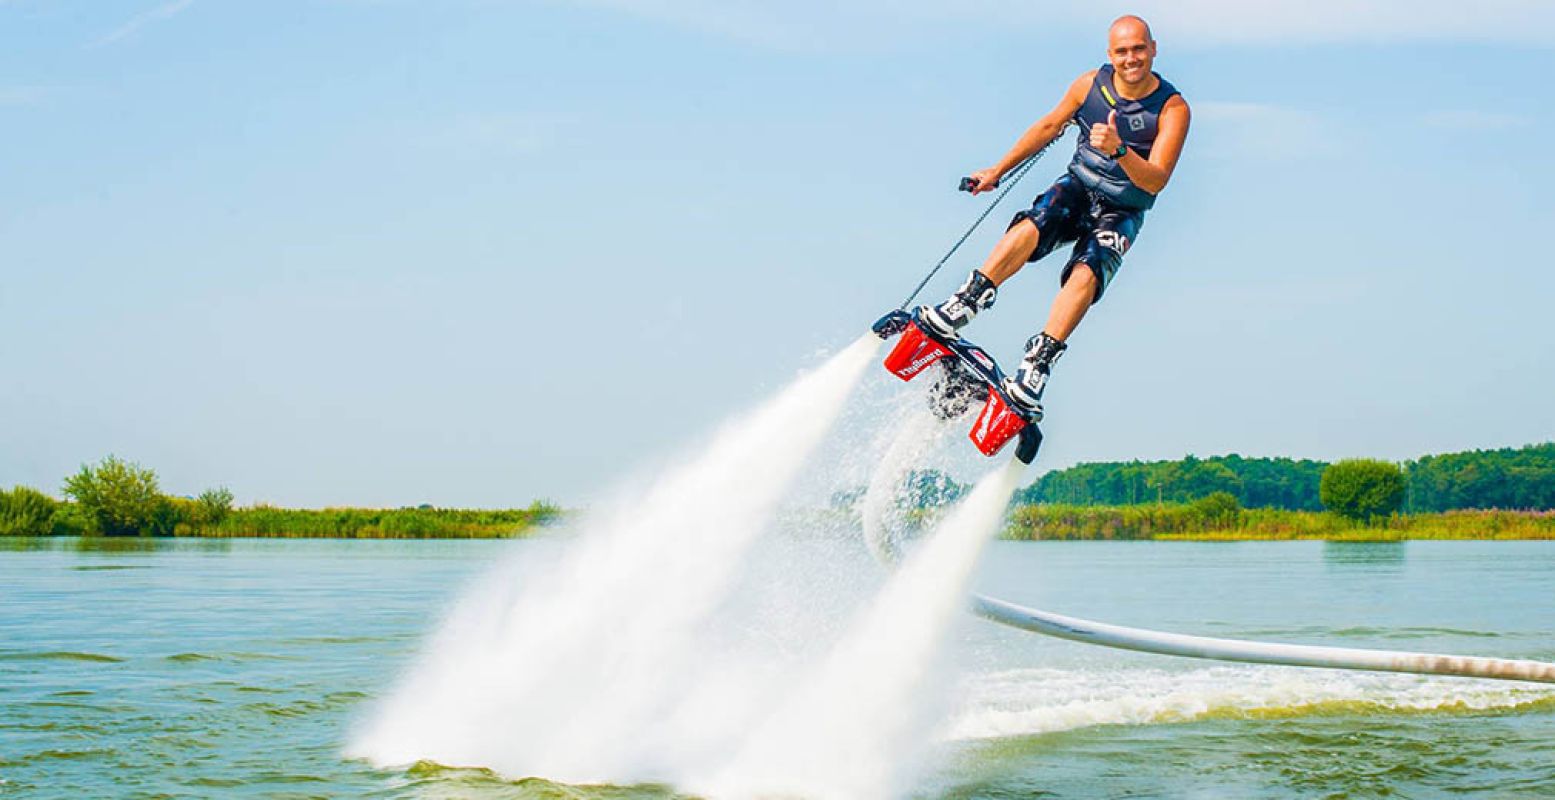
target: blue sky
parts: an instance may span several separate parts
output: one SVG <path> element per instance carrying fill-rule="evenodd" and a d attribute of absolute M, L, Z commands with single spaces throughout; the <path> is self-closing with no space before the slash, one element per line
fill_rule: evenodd
<path fill-rule="evenodd" d="M 1221 453 L 1394 458 L 1555 438 L 1555 279 L 1543 238 L 1555 225 L 1550 2 L 1269 2 L 759 2 L 703 0 L 459 1 L 327 0 L 269 3 L 0 0 L 0 360 L 0 482 L 57 490 L 64 475 L 111 452 L 154 467 L 175 494 L 227 484 L 241 500 L 303 505 L 522 505 L 539 496 L 574 504 L 763 398 L 898 301 L 981 208 L 953 188 L 958 176 L 992 162 L 1077 74 L 1101 62 L 1107 21 L 1126 10 L 1147 15 L 1162 46 L 1157 68 L 1183 90 L 1196 115 L 1183 160 L 1102 306 L 1082 326 L 1052 383 L 1044 464 Z M 1045 317 L 1060 265 L 1051 258 L 1016 277 L 971 335 L 1007 362 Z M 926 293 L 941 296 L 981 259 L 1008 216 L 1062 169 L 1070 144 L 1059 145 Z"/>

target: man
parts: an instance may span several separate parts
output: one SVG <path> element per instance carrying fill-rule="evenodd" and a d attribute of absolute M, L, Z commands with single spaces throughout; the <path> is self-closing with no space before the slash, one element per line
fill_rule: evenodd
<path fill-rule="evenodd" d="M 1142 225 L 1144 215 L 1168 181 L 1176 165 L 1189 128 L 1190 108 L 1174 87 L 1151 70 L 1158 49 L 1146 22 L 1135 15 L 1118 18 L 1108 32 L 1108 63 L 1077 78 L 1056 107 L 1030 127 L 997 165 L 972 173 L 973 194 L 993 190 L 1005 174 L 1058 137 L 1072 120 L 1079 128 L 1076 151 L 1066 173 L 1016 217 L 985 263 L 945 303 L 920 309 L 920 317 L 939 334 L 952 338 L 980 311 L 993 305 L 999 286 L 1029 262 L 1042 258 L 1061 244 L 1074 242 L 1072 253 L 1061 274 L 1059 291 L 1043 329 L 1029 340 L 1021 365 L 1003 384 L 1009 398 L 1039 420 L 1042 414 L 1041 399 L 1053 364 L 1066 349 L 1068 339 L 1090 306 L 1099 301 Z"/>

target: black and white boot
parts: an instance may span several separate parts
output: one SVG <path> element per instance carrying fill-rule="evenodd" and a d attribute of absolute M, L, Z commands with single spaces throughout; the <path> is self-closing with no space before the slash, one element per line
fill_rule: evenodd
<path fill-rule="evenodd" d="M 989 278 L 979 271 L 973 270 L 963 285 L 945 301 L 935 306 L 922 306 L 918 316 L 937 334 L 946 338 L 956 338 L 958 330 L 964 327 L 981 311 L 992 306 L 997 296 L 997 287 Z"/>
<path fill-rule="evenodd" d="M 1006 377 L 1001 388 L 1018 407 L 1036 420 L 1040 420 L 1044 414 L 1041 399 L 1053 365 L 1068 347 L 1065 343 L 1043 332 L 1028 340 L 1026 352 L 1019 367 L 1013 376 Z"/>

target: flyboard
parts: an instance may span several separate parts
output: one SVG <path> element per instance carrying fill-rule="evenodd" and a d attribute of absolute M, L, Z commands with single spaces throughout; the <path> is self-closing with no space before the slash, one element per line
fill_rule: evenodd
<path fill-rule="evenodd" d="M 1018 629 L 1092 645 L 1164 655 L 1245 663 L 1555 683 L 1555 663 L 1482 657 L 1336 647 L 1205 637 L 1122 626 L 1067 616 L 973 593 L 970 610 L 983 618 Z M 877 321 L 871 329 L 883 339 L 902 336 L 883 363 L 888 371 L 907 382 L 937 364 L 942 370 L 929 393 L 931 410 L 943 420 L 959 418 L 976 402 L 983 402 L 969 436 L 982 454 L 993 456 L 1012 440 L 1018 441 L 1014 456 L 1024 463 L 1032 463 L 1043 440 L 1035 418 L 1021 413 L 1000 388 L 1004 375 L 991 355 L 963 338 L 938 337 L 930 327 L 919 324 L 918 312 L 907 313 L 906 306 L 1014 185 L 1013 179 L 903 304 Z M 869 530 L 881 522 L 865 513 L 865 536 L 875 557 L 889 567 L 899 554 L 883 530 Z M 897 482 L 879 474 L 870 483 L 872 489 Z M 902 467 L 887 455 L 876 472 Z M 1040 155 L 1040 151 L 1020 166 L 1016 181 Z M 963 179 L 961 189 L 968 189 L 968 179 Z"/>
<path fill-rule="evenodd" d="M 901 337 L 884 361 L 886 368 L 904 381 L 910 380 L 937 363 L 942 369 L 930 392 L 931 408 L 943 419 L 957 418 L 976 402 L 983 404 L 970 433 L 971 440 L 984 455 L 993 456 L 1012 440 L 1018 440 L 1015 455 L 1024 464 L 1032 463 L 1043 439 L 1036 418 L 1012 402 L 1002 387 L 1004 374 L 994 359 L 981 348 L 960 337 L 942 337 L 921 322 L 921 309 L 910 314 L 902 310 L 892 311 L 876 322 L 871 329 L 884 340 L 896 334 Z"/>

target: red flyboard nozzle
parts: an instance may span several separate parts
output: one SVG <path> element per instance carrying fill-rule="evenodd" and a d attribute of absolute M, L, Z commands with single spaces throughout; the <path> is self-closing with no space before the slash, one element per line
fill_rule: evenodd
<path fill-rule="evenodd" d="M 884 361 L 885 367 L 904 381 L 912 379 L 923 370 L 952 351 L 924 334 L 917 324 L 908 324 L 898 342 Z"/>
<path fill-rule="evenodd" d="M 1007 405 L 999 391 L 991 389 L 988 393 L 988 398 L 970 432 L 970 438 L 980 452 L 987 456 L 995 455 L 1028 424 L 1025 419 Z"/>

